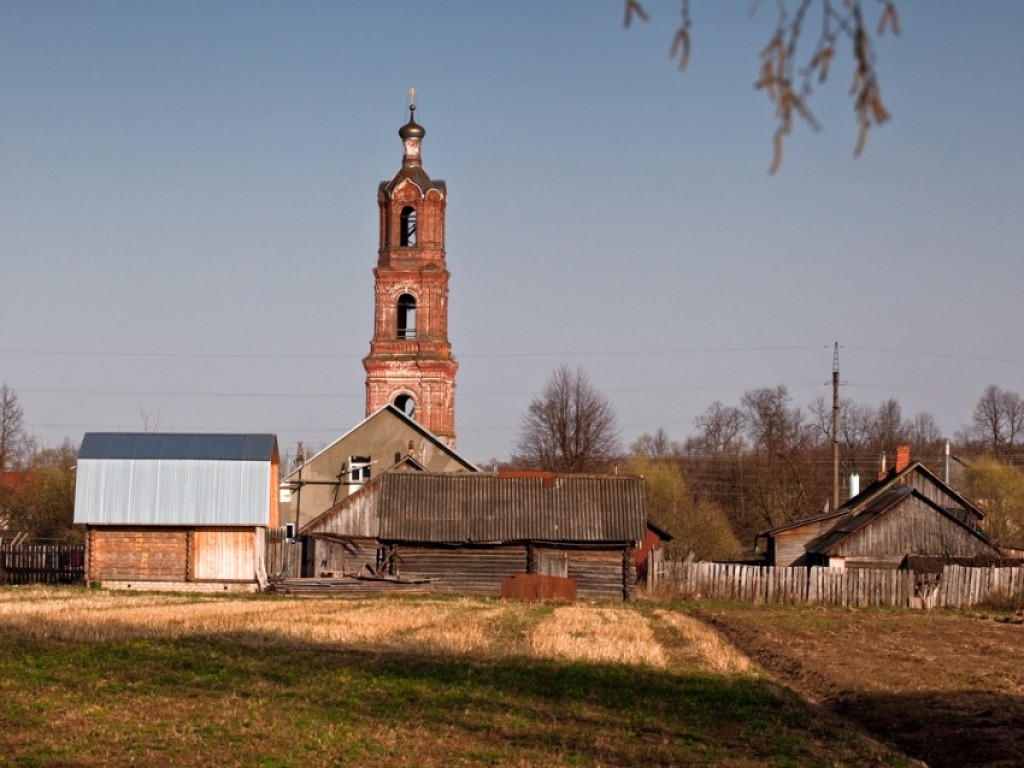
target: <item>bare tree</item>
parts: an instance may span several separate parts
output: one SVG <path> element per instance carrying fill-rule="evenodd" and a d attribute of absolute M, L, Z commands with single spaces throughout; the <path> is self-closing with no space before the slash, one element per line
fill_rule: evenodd
<path fill-rule="evenodd" d="M 876 453 L 889 452 L 893 451 L 897 445 L 909 443 L 909 424 L 904 421 L 900 404 L 894 397 L 884 402 L 875 410 L 869 426 L 869 445 Z"/>
<path fill-rule="evenodd" d="M 660 426 L 654 434 L 644 433 L 630 445 L 630 454 L 634 456 L 642 456 L 652 459 L 664 459 L 679 456 L 684 452 L 684 446 L 680 443 L 669 438 L 668 433 Z"/>
<path fill-rule="evenodd" d="M 1018 393 L 1001 389 L 991 384 L 983 393 L 976 404 L 969 433 L 972 438 L 980 443 L 985 449 L 998 456 L 1007 456 L 1013 454 L 1018 447 L 1024 434 L 1024 399 Z"/>
<path fill-rule="evenodd" d="M 928 451 L 938 451 L 943 441 L 943 436 L 941 430 L 931 413 L 921 410 L 906 426 L 906 432 L 912 451 L 912 455 L 921 455 Z"/>
<path fill-rule="evenodd" d="M 770 172 L 776 171 L 782 160 L 783 139 L 791 133 L 794 123 L 799 119 L 816 131 L 821 128 L 809 105 L 815 86 L 826 82 L 841 45 L 849 45 L 853 67 L 852 84 L 850 90 L 859 131 L 854 153 L 858 157 L 863 149 L 870 129 L 889 120 L 890 115 L 881 98 L 871 31 L 864 18 L 865 0 L 776 0 L 771 4 L 776 10 L 775 25 L 768 42 L 761 52 L 756 87 L 766 93 L 775 109 L 777 126 L 773 139 L 774 152 Z M 678 61 L 680 69 L 685 69 L 690 61 L 692 20 L 690 12 L 690 0 L 680 0 L 681 21 L 672 39 L 669 56 Z M 878 0 L 880 11 L 875 32 L 880 36 L 888 30 L 897 35 L 901 32 L 895 0 Z M 628 28 L 635 17 L 647 22 L 650 17 L 639 0 L 624 0 L 624 26 Z M 804 36 L 805 22 L 815 22 L 816 35 Z M 753 10 L 762 4 L 754 0 Z"/>
<path fill-rule="evenodd" d="M 720 401 L 715 401 L 700 415 L 694 418 L 698 433 L 686 442 L 687 451 L 692 454 L 717 455 L 736 453 L 744 448 L 743 432 L 745 421 L 744 413 L 738 408 L 723 405 Z"/>
<path fill-rule="evenodd" d="M 745 392 L 741 399 L 741 404 L 744 414 L 749 438 L 755 448 L 769 455 L 777 455 L 800 447 L 805 444 L 807 433 L 801 409 L 790 406 L 790 398 L 786 386 L 780 385 L 774 388 L 764 388 Z"/>
<path fill-rule="evenodd" d="M 572 370 L 560 365 L 553 373 L 540 396 L 532 401 L 523 417 L 513 459 L 519 463 L 553 471 L 579 473 L 602 470 L 621 453 L 619 434 L 614 410 L 609 401 L 594 388 L 586 375 L 581 369 Z"/>
<path fill-rule="evenodd" d="M 23 422 L 23 411 L 13 390 L 5 382 L 0 388 L 0 472 L 10 468 L 19 458 L 25 443 L 25 436 Z"/>

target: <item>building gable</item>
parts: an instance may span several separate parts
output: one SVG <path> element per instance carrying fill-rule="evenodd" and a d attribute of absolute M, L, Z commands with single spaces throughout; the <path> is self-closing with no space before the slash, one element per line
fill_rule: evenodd
<path fill-rule="evenodd" d="M 302 527 L 398 463 L 407 467 L 418 466 L 430 472 L 478 472 L 476 467 L 419 424 L 391 404 L 382 407 L 290 473 L 284 480 L 284 486 L 291 491 L 287 500 L 282 500 L 282 521 L 295 522 Z"/>

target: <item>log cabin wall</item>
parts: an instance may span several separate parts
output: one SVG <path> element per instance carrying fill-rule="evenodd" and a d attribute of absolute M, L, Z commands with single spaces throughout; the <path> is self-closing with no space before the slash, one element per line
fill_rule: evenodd
<path fill-rule="evenodd" d="M 834 518 L 822 521 L 814 522 L 795 528 L 778 532 L 773 538 L 774 556 L 772 564 L 778 567 L 788 567 L 807 564 L 807 557 L 806 546 L 836 523 Z"/>
<path fill-rule="evenodd" d="M 624 557 L 622 548 L 605 551 L 579 550 L 568 550 L 568 577 L 574 579 L 577 585 L 577 596 L 582 599 L 613 599 L 618 600 L 629 599 L 635 596 L 635 564 L 629 562 L 624 571 Z M 627 584 L 632 585 L 632 590 L 628 589 Z"/>
<path fill-rule="evenodd" d="M 413 545 L 399 545 L 398 552 L 400 575 L 407 578 L 432 578 L 438 590 L 470 595 L 499 597 L 502 580 L 527 571 L 527 549 L 524 544 L 510 545 L 480 546 L 465 545 L 456 547 Z"/>
<path fill-rule="evenodd" d="M 256 528 L 193 529 L 181 527 L 153 527 L 104 526 L 89 528 L 87 538 L 88 552 L 87 579 L 113 588 L 133 584 L 167 587 L 175 584 L 184 589 L 195 583 L 256 585 L 259 555 L 257 548 L 262 539 Z"/>
<path fill-rule="evenodd" d="M 188 533 L 186 529 L 174 528 L 103 527 L 90 529 L 88 533 L 89 557 L 87 580 L 92 581 L 186 581 L 188 568 Z"/>

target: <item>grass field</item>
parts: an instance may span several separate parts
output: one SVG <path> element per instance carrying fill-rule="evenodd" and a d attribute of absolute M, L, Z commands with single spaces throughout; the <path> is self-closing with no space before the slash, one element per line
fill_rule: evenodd
<path fill-rule="evenodd" d="M 704 624 L 670 605 L 521 604 L 482 600 L 425 598 L 350 600 L 261 596 L 240 598 L 105 593 L 74 589 L 0 588 L 0 766 L 180 765 L 206 766 L 691 765 L 899 765 L 907 762 L 826 710 L 810 705 L 760 671 Z"/>

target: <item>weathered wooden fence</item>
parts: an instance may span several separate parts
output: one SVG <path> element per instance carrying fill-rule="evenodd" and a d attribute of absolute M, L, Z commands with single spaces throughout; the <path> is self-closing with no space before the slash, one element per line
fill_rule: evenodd
<path fill-rule="evenodd" d="M 660 591 L 689 598 L 741 600 L 756 603 L 822 604 L 856 607 L 883 606 L 909 608 L 961 608 L 993 600 L 1024 600 L 1024 567 L 975 568 L 947 565 L 940 576 L 919 574 L 906 570 L 880 569 L 843 569 L 816 567 L 782 568 L 706 562 L 688 563 L 665 562 L 660 564 L 656 582 Z"/>
<path fill-rule="evenodd" d="M 20 544 L 16 546 L 0 546 L 0 584 L 16 585 L 33 584 L 66 584 L 83 582 L 85 578 L 84 544 Z"/>
<path fill-rule="evenodd" d="M 301 576 L 303 547 L 301 541 L 294 539 L 289 539 L 284 529 L 273 529 L 266 532 L 266 566 L 267 574 L 272 578 L 295 578 Z"/>

